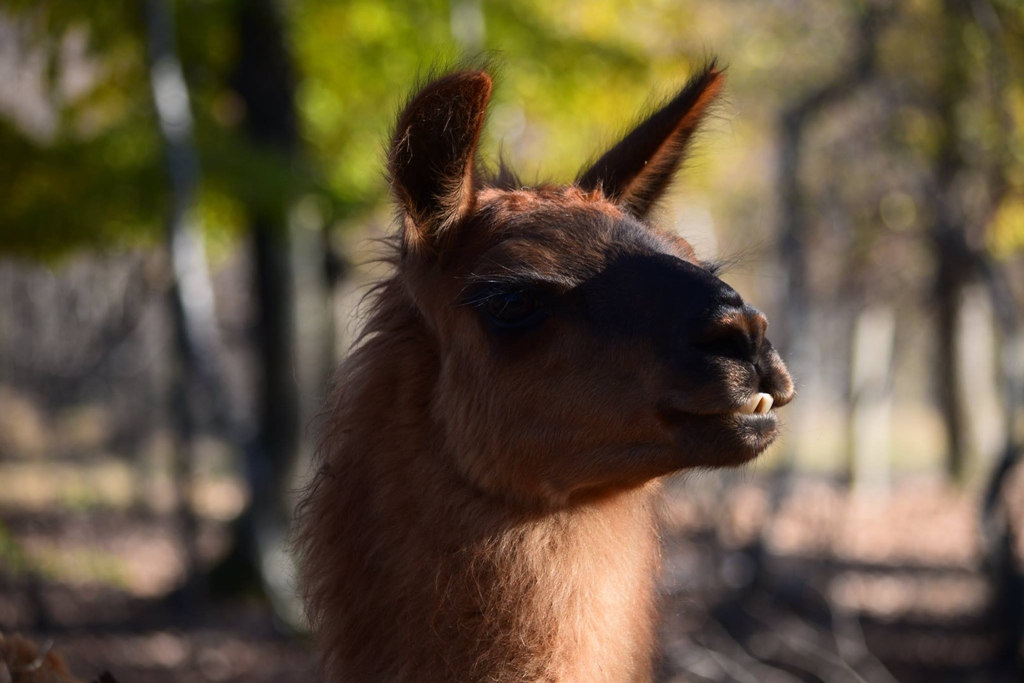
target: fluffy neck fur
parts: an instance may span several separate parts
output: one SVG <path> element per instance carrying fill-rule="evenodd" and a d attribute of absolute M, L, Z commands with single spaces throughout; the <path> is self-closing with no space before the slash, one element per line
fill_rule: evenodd
<path fill-rule="evenodd" d="M 479 491 L 452 468 L 452 448 L 432 410 L 440 359 L 435 341 L 397 276 L 380 286 L 363 339 L 341 368 L 318 457 L 318 471 L 299 508 L 297 539 L 301 589 L 330 681 L 352 683 L 461 681 L 618 683 L 651 681 L 654 640 L 654 583 L 659 566 L 655 516 L 658 484 L 559 510 L 528 509 Z"/>

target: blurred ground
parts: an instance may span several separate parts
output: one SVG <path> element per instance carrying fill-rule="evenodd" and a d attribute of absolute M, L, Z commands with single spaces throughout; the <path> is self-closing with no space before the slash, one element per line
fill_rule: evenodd
<path fill-rule="evenodd" d="M 1006 643 L 999 616 L 990 609 L 995 589 L 983 572 L 975 500 L 934 480 L 908 480 L 887 496 L 856 495 L 821 480 L 797 479 L 772 513 L 772 489 L 754 481 L 692 496 L 688 490 L 672 495 L 669 508 L 665 588 L 668 600 L 663 638 L 666 648 L 666 681 L 899 681 L 904 682 L 1017 681 L 1020 676 L 997 662 Z M 700 487 L 701 481 L 690 481 L 686 489 Z"/>
<path fill-rule="evenodd" d="M 24 515 L 7 509 L 0 518 L 7 535 L 0 542 L 10 552 L 13 546 L 22 554 L 22 564 L 39 567 L 38 571 L 18 571 L 10 561 L 0 562 L 0 631 L 23 633 L 38 642 L 51 641 L 77 675 L 89 680 L 108 669 L 123 683 L 144 682 L 160 683 L 210 681 L 287 682 L 312 680 L 313 660 L 309 647 L 302 638 L 283 636 L 263 603 L 243 600 L 223 603 L 190 615 L 173 593 L 174 581 L 182 577 L 183 560 L 170 519 L 123 511 L 95 513 L 72 512 Z M 216 535 L 216 529 L 207 528 L 203 536 Z M 157 585 L 166 592 L 154 594 Z"/>
<path fill-rule="evenodd" d="M 999 622 L 989 609 L 994 590 L 982 571 L 974 499 L 944 485 L 923 479 L 905 481 L 889 496 L 854 495 L 821 479 L 795 479 L 783 494 L 771 488 L 772 477 L 737 473 L 723 475 L 693 475 L 670 484 L 666 508 L 662 681 L 790 682 L 795 681 L 1006 682 L 1020 680 L 997 662 L 1003 644 Z M 52 640 L 77 674 L 87 678 L 109 669 L 123 682 L 309 681 L 316 669 L 309 644 L 303 637 L 283 635 L 267 608 L 257 601 L 218 602 L 198 613 L 187 613 L 174 592 L 185 566 L 172 517 L 138 507 L 53 505 L 49 510 L 26 509 L 7 488 L 0 500 L 0 631 L 20 631 L 38 641 Z M 207 563 L 223 552 L 226 521 L 204 516 L 199 543 Z"/>

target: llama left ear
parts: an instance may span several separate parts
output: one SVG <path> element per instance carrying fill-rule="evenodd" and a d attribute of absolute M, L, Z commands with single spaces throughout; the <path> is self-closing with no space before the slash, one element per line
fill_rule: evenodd
<path fill-rule="evenodd" d="M 679 93 L 668 103 L 641 123 L 578 177 L 577 184 L 585 190 L 602 190 L 606 197 L 637 218 L 645 217 L 669 186 L 673 176 L 687 152 L 690 141 L 722 88 L 724 77 L 713 60 L 699 73 L 690 79 Z"/>
<path fill-rule="evenodd" d="M 392 192 L 404 211 L 403 232 L 403 248 L 417 250 L 421 245 L 433 250 L 448 229 L 472 211 L 476 196 L 475 156 L 492 88 L 492 80 L 486 72 L 478 70 L 452 73 L 430 83 L 412 98 L 399 118 L 389 152 L 388 163 Z"/>

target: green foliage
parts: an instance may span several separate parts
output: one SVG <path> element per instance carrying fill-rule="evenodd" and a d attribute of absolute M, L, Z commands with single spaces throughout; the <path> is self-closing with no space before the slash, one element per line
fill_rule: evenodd
<path fill-rule="evenodd" d="M 741 112 L 733 131 L 751 151 L 770 143 L 777 110 L 835 74 L 849 54 L 852 29 L 865 5 L 808 0 L 780 5 L 740 2 L 725 8 L 713 2 L 590 0 L 559 4 L 536 0 L 296 0 L 282 4 L 298 79 L 297 102 L 304 148 L 299 161 L 254 148 L 240 134 L 246 112 L 230 83 L 237 43 L 234 19 L 239 0 L 177 1 L 178 50 L 189 84 L 203 174 L 198 213 L 212 241 L 225 245 L 244 231 L 248 213 L 284 210 L 298 195 L 317 194 L 333 209 L 332 221 L 347 222 L 379 207 L 386 194 L 381 157 L 392 120 L 410 88 L 432 70 L 480 55 L 495 61 L 501 75 L 484 146 L 487 157 L 504 154 L 529 182 L 541 168 L 548 180 L 565 181 L 634 117 L 655 91 L 667 96 L 714 48 L 732 66 L 729 95 Z M 83 248 L 104 248 L 160 240 L 169 193 L 148 82 L 142 3 L 125 0 L 0 0 L 0 21 L 17 26 L 21 54 L 39 56 L 44 66 L 37 75 L 56 124 L 41 135 L 0 117 L 0 179 L 6 192 L 0 206 L 0 253 L 48 258 Z M 1024 8 L 1007 1 L 991 3 L 1002 34 L 995 36 L 971 22 L 963 26 L 964 53 L 977 77 L 967 84 L 958 113 L 959 139 L 980 154 L 998 153 L 1010 196 L 1024 194 L 1024 106 L 1018 80 L 1024 69 Z M 940 36 L 945 16 L 938 0 L 918 0 L 903 6 L 878 47 L 883 76 L 906 100 L 889 115 L 889 131 L 875 131 L 890 157 L 931 163 L 945 133 L 929 100 L 942 85 Z M 727 187 L 731 211 L 742 218 L 752 182 L 764 193 L 770 168 L 744 172 L 757 159 L 722 156 L 716 162 L 699 162 L 687 182 L 713 177 L 715 187 Z M 862 230 L 878 230 L 881 199 L 901 188 L 879 187 L 874 172 L 846 181 L 837 191 Z M 1006 91 L 993 92 L 987 74 L 994 54 L 1007 56 Z M 819 163 L 834 167 L 830 154 L 850 151 L 825 145 Z M 992 102 L 1001 103 L 1010 127 L 1002 126 Z M 84 37 L 84 52 L 70 49 Z M 1020 241 L 999 237 L 1000 246 Z"/>
<path fill-rule="evenodd" d="M 0 250 L 16 254 L 42 256 L 53 255 L 83 247 L 118 244 L 132 236 L 154 235 L 158 227 L 158 211 L 163 203 L 163 177 L 153 160 L 160 154 L 155 134 L 149 127 L 119 126 L 112 131 L 87 140 L 72 139 L 53 144 L 41 144 L 20 135 L 7 124 L 0 124 L 0 152 L 5 158 L 18 160 L 14 165 L 0 165 L 0 181 L 6 189 L 7 200 L 0 208 Z"/>
<path fill-rule="evenodd" d="M 492 59 L 501 74 L 485 148 L 493 155 L 499 148 L 521 167 L 545 166 L 560 180 L 568 180 L 595 150 L 595 142 L 627 124 L 630 113 L 648 97 L 656 69 L 669 61 L 674 65 L 673 81 L 679 83 L 693 66 L 694 56 L 679 43 L 667 45 L 656 56 L 650 43 L 624 31 L 619 19 L 631 10 L 618 2 L 604 0 L 579 6 L 534 2 L 511 3 L 495 1 L 457 3 L 362 0 L 343 3 L 310 1 L 297 4 L 292 19 L 295 54 L 303 79 L 298 96 L 308 147 L 333 193 L 344 202 L 360 205 L 379 201 L 385 189 L 381 171 L 383 149 L 393 117 L 411 88 L 431 71 L 481 54 Z M 470 21 L 480 22 L 482 42 L 458 41 L 452 28 L 467 11 Z M 654 21 L 642 26 L 650 34 Z M 674 10 L 677 20 L 686 13 Z"/>
<path fill-rule="evenodd" d="M 0 166 L 0 181 L 5 189 L 5 199 L 0 205 L 0 252 L 38 256 L 57 254 L 78 248 L 120 242 L 126 235 L 152 232 L 161 203 L 163 182 L 153 162 L 159 156 L 159 143 L 147 110 L 139 105 L 145 84 L 139 36 L 126 11 L 131 3 L 100 0 L 71 3 L 47 2 L 37 3 L 14 0 L 3 3 L 4 20 L 13 24 L 20 40 L 20 53 L 28 64 L 33 56 L 41 59 L 43 66 L 36 76 L 42 81 L 40 89 L 56 119 L 52 132 L 27 134 L 7 121 L 0 121 L 0 157 L 8 161 Z M 84 54 L 68 54 L 73 38 L 84 35 L 86 43 Z M 91 81 L 85 89 L 70 86 L 71 71 Z"/>
<path fill-rule="evenodd" d="M 445 2 L 355 0 L 347 3 L 307 0 L 287 5 L 290 42 L 300 79 L 297 99 L 305 148 L 304 165 L 252 148 L 239 134 L 244 112 L 229 83 L 236 42 L 232 1 L 178 2 L 179 50 L 190 88 L 204 175 L 198 215 L 217 242 L 244 229 L 244 211 L 281 210 L 300 192 L 326 195 L 339 218 L 352 217 L 382 202 L 385 192 L 380 160 L 392 117 L 417 77 L 476 53 L 492 54 L 503 74 L 488 146 L 493 154 L 500 146 L 520 167 L 552 169 L 558 179 L 569 179 L 595 150 L 595 141 L 628 124 L 628 113 L 645 100 L 657 69 L 671 63 L 672 81 L 681 82 L 697 58 L 675 41 L 656 43 L 639 38 L 659 17 L 635 17 L 637 32 L 626 32 L 619 21 L 622 13 L 638 13 L 610 0 L 587 2 L 585 8 L 553 7 L 540 2 L 464 4 L 462 10 L 483 18 L 483 43 L 469 46 L 453 37 L 454 8 Z M 26 35 L 26 49 L 45 53 L 47 84 L 59 122 L 50 136 L 35 137 L 6 122 L 0 129 L 0 157 L 16 160 L 0 169 L 9 199 L 0 206 L 0 252 L 48 258 L 84 247 L 109 247 L 159 239 L 167 198 L 167 183 L 147 78 L 141 2 L 32 3 L 8 0 L 2 10 Z M 67 97 L 60 93 L 68 72 L 77 67 L 60 56 L 75 32 L 87 34 L 88 87 Z M 666 31 L 686 17 L 678 10 L 662 10 L 675 18 L 663 26 Z"/>
<path fill-rule="evenodd" d="M 7 195 L 0 205 L 0 252 L 44 259 L 58 257 L 81 248 L 114 248 L 157 241 L 162 237 L 169 190 L 163 150 L 149 88 L 142 2 L 29 3 L 7 1 L 2 10 L 18 30 L 25 56 L 40 55 L 45 63 L 45 92 L 57 120 L 53 130 L 40 135 L 21 130 L 9 121 L 0 120 L 0 158 L 14 161 L 0 166 L 0 178 Z M 268 151 L 255 149 L 243 140 L 224 102 L 232 102 L 228 76 L 234 55 L 230 2 L 180 3 L 180 52 L 191 92 L 204 180 L 197 213 L 216 242 L 238 234 L 244 226 L 243 206 L 253 211 L 281 208 L 298 190 L 315 187 L 309 172 Z M 86 35 L 85 54 L 67 55 L 76 35 Z M 66 83 L 76 77 L 85 84 L 70 89 Z"/>

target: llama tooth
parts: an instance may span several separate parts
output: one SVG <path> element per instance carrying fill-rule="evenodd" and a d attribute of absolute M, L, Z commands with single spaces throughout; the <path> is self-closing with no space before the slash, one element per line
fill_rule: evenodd
<path fill-rule="evenodd" d="M 768 393 L 759 393 L 757 396 L 758 400 L 755 412 L 759 414 L 767 414 L 771 409 L 774 402 L 773 398 Z"/>
<path fill-rule="evenodd" d="M 753 394 L 747 401 L 737 412 L 740 414 L 753 414 L 756 412 L 761 399 L 759 394 Z"/>

